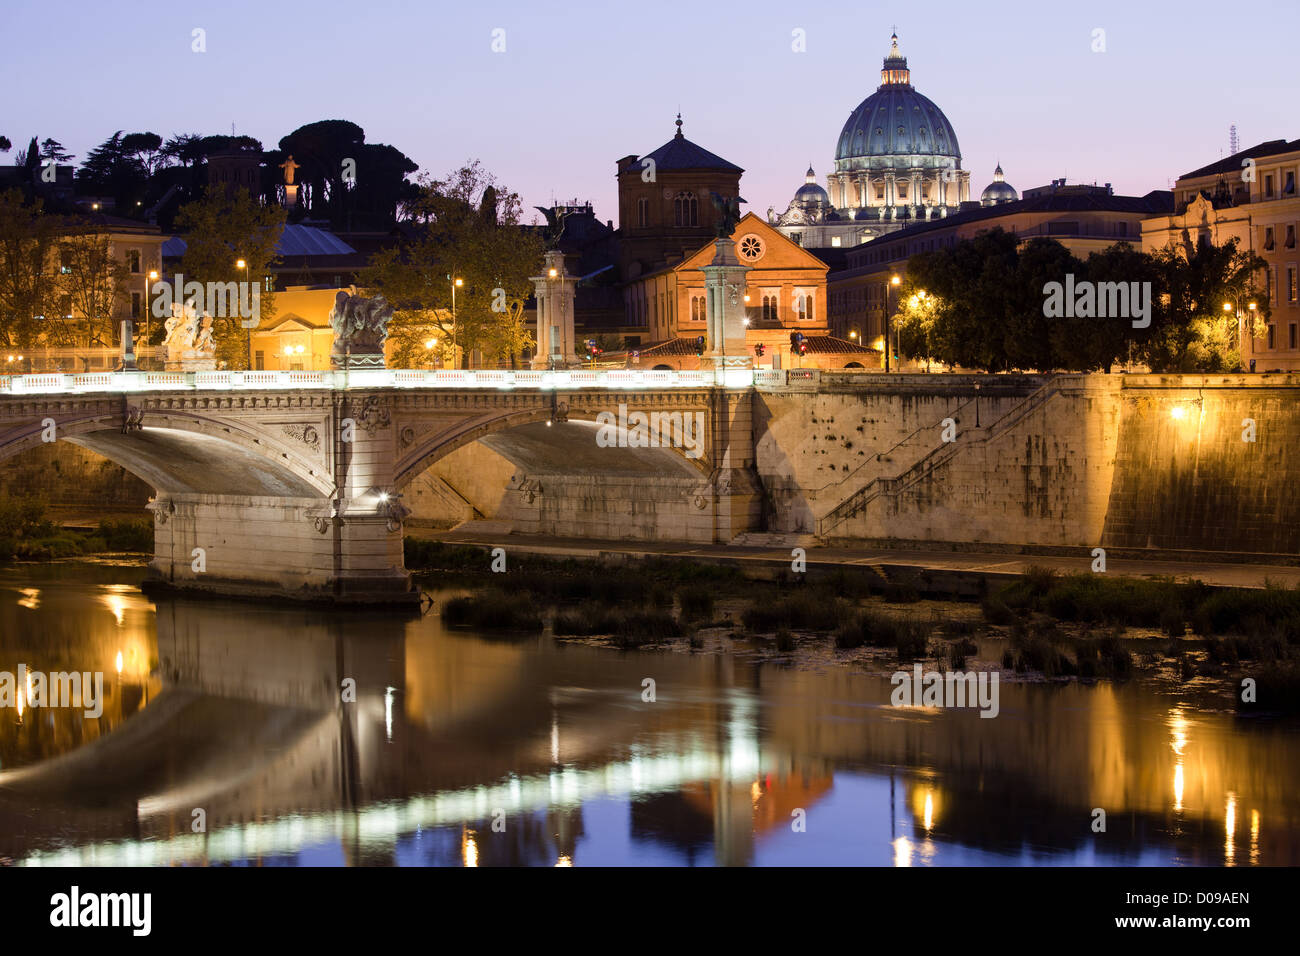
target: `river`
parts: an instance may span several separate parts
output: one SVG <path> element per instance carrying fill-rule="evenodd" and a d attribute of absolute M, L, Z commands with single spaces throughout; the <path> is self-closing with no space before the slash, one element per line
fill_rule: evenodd
<path fill-rule="evenodd" d="M 141 594 L 139 566 L 73 562 L 0 568 L 0 671 L 102 673 L 103 714 L 88 717 L 80 707 L 0 709 L 0 856 L 15 864 L 490 865 L 1294 865 L 1300 862 L 1300 728 L 1294 720 L 1241 718 L 1183 687 L 1151 681 L 1049 684 L 1003 681 L 998 717 L 982 720 L 977 711 L 891 707 L 889 679 L 833 662 L 797 666 L 688 650 L 627 652 L 535 637 L 505 639 L 445 628 L 435 613 L 420 617 L 219 601 L 151 600 Z"/>

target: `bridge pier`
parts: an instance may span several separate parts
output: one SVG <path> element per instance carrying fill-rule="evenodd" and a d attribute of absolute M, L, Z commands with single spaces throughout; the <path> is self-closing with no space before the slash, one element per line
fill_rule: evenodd
<path fill-rule="evenodd" d="M 155 559 L 150 563 L 156 585 L 228 595 L 348 603 L 413 603 L 418 599 L 403 563 L 401 525 L 389 515 L 328 499 L 212 494 L 161 494 L 148 504 L 155 520 Z"/>

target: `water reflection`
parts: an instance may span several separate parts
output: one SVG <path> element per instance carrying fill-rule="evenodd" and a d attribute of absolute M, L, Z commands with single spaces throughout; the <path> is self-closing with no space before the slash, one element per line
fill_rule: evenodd
<path fill-rule="evenodd" d="M 259 863 L 503 865 L 826 863 L 888 865 L 1107 863 L 1248 865 L 1300 863 L 1293 782 L 1300 759 L 1295 724 L 1237 719 L 1142 684 L 1079 686 L 1003 685 L 1000 718 L 982 721 L 976 713 L 888 707 L 889 681 L 845 669 L 800 670 L 687 653 L 623 653 L 532 638 L 506 642 L 444 631 L 436 617 L 418 619 L 212 602 L 147 602 L 129 582 L 135 570 L 63 565 L 0 572 L 0 668 L 104 670 L 109 704 L 98 722 L 73 711 L 29 709 L 22 725 L 0 712 L 0 855 L 40 864 Z M 1107 832 L 1090 830 L 1095 807 L 1107 810 Z M 641 700 L 643 678 L 656 680 L 656 702 Z M 203 810 L 206 832 L 195 832 L 195 810 Z"/>

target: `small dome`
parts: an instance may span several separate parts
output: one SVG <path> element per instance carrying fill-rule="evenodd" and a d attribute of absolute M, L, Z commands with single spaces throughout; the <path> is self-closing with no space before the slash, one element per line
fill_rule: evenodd
<path fill-rule="evenodd" d="M 1019 197 L 1018 193 L 1010 184 L 1005 182 L 1003 171 L 999 163 L 995 170 L 994 181 L 985 188 L 981 195 L 980 201 L 983 206 L 990 206 L 1017 201 Z"/>

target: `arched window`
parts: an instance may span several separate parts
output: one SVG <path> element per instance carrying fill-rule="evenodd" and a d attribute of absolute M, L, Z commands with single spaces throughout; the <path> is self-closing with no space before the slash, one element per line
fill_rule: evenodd
<path fill-rule="evenodd" d="M 806 322 L 814 319 L 813 296 L 813 292 L 805 290 L 796 290 L 794 298 L 794 308 L 796 320 L 800 322 Z"/>
<path fill-rule="evenodd" d="M 762 294 L 762 305 L 761 316 L 763 321 L 770 321 L 774 322 L 778 320 L 778 295 L 775 291 Z"/>
<path fill-rule="evenodd" d="M 675 225 L 679 227 L 693 227 L 698 225 L 698 203 L 695 194 L 689 191 L 682 191 L 677 194 L 674 200 L 674 207 Z"/>
<path fill-rule="evenodd" d="M 693 293 L 690 298 L 690 305 L 691 309 L 690 316 L 692 322 L 704 322 L 706 319 L 706 301 L 703 293 Z"/>

